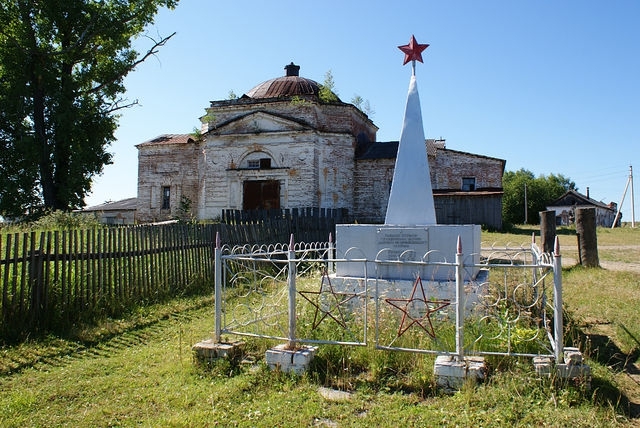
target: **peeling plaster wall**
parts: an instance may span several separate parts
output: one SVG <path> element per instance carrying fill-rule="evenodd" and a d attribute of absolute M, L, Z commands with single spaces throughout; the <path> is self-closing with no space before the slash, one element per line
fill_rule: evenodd
<path fill-rule="evenodd" d="M 188 198 L 196 206 L 198 199 L 198 177 L 197 160 L 199 149 L 199 143 L 190 143 L 186 144 L 163 144 L 147 146 L 138 150 L 138 176 L 137 209 L 136 219 L 139 223 L 169 220 L 179 215 L 180 202 L 182 197 Z M 170 187 L 170 210 L 162 210 L 162 188 L 166 186 Z"/>

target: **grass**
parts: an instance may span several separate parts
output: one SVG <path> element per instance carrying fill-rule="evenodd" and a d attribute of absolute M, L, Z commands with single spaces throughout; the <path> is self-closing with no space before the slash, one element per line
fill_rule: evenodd
<path fill-rule="evenodd" d="M 587 427 L 631 426 L 639 421 L 630 417 L 640 400 L 640 388 L 628 372 L 638 365 L 640 326 L 640 274 L 567 266 L 563 278 L 570 344 L 580 345 L 593 371 L 592 390 L 535 377 L 528 359 L 489 358 L 491 373 L 485 384 L 467 385 L 454 395 L 445 395 L 436 388 L 432 372 L 433 356 L 378 351 L 369 347 L 321 346 L 309 372 L 302 377 L 269 371 L 262 361 L 267 341 L 247 341 L 247 364 L 222 360 L 209 365 L 194 363 L 191 345 L 210 336 L 213 328 L 212 297 L 194 296 L 144 308 L 120 320 L 106 320 L 97 326 L 78 328 L 65 337 L 34 338 L 17 346 L 0 348 L 0 426 L 373 426 L 564 426 Z M 319 387 L 329 387 L 352 392 L 349 400 L 330 400 L 319 394 Z M 626 245 L 639 235 L 627 232 L 630 241 L 598 231 L 599 244 Z M 523 233 L 503 236 L 498 242 L 527 235 Z M 570 240 L 570 234 L 560 236 Z"/>
<path fill-rule="evenodd" d="M 388 369 L 388 384 L 367 382 L 366 374 L 354 377 L 339 374 L 348 364 L 327 370 L 334 374 L 322 382 L 318 373 L 327 373 L 319 366 L 303 377 L 268 371 L 263 364 L 235 367 L 226 360 L 208 367 L 192 363 L 190 345 L 208 334 L 211 324 L 209 298 L 199 297 L 182 301 L 180 311 L 171 316 L 161 315 L 156 321 L 139 328 L 135 327 L 88 347 L 76 342 L 74 353 L 64 351 L 55 357 L 51 355 L 0 380 L 0 426 L 208 426 L 309 426 L 335 423 L 341 426 L 393 425 L 480 426 L 541 426 L 609 426 L 624 419 L 610 403 L 598 404 L 591 394 L 574 388 L 557 388 L 549 381 L 533 377 L 526 363 L 513 364 L 508 372 L 497 372 L 487 383 L 477 386 L 468 385 L 451 397 L 437 392 L 427 370 L 418 371 L 429 365 L 423 361 L 413 372 L 405 372 L 394 380 L 393 370 Z M 334 376 L 343 376 L 343 385 L 353 387 L 353 399 L 346 401 L 325 400 L 318 392 L 319 386 L 335 382 Z M 338 362 L 349 354 L 330 349 L 318 357 L 318 362 Z M 418 376 L 423 376 L 424 390 L 402 390 L 409 382 L 419 383 Z M 393 358 L 421 361 L 429 357 L 400 355 Z M 47 343 L 33 342 L 30 347 L 46 347 Z"/>

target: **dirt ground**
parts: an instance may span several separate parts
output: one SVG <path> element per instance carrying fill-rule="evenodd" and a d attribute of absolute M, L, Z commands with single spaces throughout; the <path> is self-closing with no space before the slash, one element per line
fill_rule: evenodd
<path fill-rule="evenodd" d="M 640 273 L 640 260 L 632 262 L 622 262 L 616 261 L 600 260 L 600 266 L 605 269 L 620 271 L 628 271 Z M 598 250 L 633 250 L 640 251 L 640 245 L 625 245 L 623 246 L 598 246 Z M 563 266 L 570 266 L 578 264 L 578 260 L 570 257 L 562 256 L 562 262 Z M 578 251 L 577 247 L 563 247 L 563 250 L 568 250 L 574 252 Z"/>

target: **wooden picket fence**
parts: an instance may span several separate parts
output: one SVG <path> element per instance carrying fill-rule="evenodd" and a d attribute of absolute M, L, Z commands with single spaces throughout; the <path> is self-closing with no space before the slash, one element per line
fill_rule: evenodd
<path fill-rule="evenodd" d="M 63 328 L 79 321 L 89 321 L 101 316 L 116 316 L 123 310 L 137 304 L 160 301 L 169 297 L 205 289 L 213 290 L 214 270 L 213 253 L 217 233 L 223 245 L 278 243 L 288 243 L 292 232 L 296 240 L 309 242 L 326 241 L 336 222 L 319 221 L 307 223 L 304 231 L 301 225 L 286 219 L 265 219 L 233 223 L 148 225 L 97 229 L 24 232 L 0 235 L 0 338 L 20 337 L 26 332 Z"/>
<path fill-rule="evenodd" d="M 103 315 L 116 315 L 123 309 L 137 303 L 157 301 L 168 296 L 188 292 L 192 289 L 212 280 L 213 265 L 212 246 L 215 241 L 213 228 L 202 226 L 173 225 L 160 227 L 140 227 L 18 233 L 4 235 L 0 241 L 0 289 L 2 293 L 0 331 L 8 336 L 17 335 L 25 331 L 41 330 Z"/>

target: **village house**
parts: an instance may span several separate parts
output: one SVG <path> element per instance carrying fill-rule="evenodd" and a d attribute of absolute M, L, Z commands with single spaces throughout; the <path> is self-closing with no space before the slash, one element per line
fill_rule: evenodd
<path fill-rule="evenodd" d="M 165 134 L 138 145 L 138 178 L 137 221 L 142 222 L 162 221 L 188 214 L 198 219 L 217 219 L 226 210 L 284 209 L 308 207 L 345 210 L 352 221 L 382 223 L 384 219 L 399 142 L 376 142 L 377 126 L 356 106 L 338 100 L 326 102 L 321 95 L 321 84 L 298 75 L 300 67 L 291 63 L 285 67 L 285 76 L 267 80 L 236 99 L 212 101 L 201 119 L 202 125 L 199 134 Z M 501 229 L 502 181 L 505 160 L 447 149 L 444 140 L 426 140 L 438 223 L 459 224 L 481 224 L 497 229 Z"/>
<path fill-rule="evenodd" d="M 587 195 L 584 195 L 574 190 L 569 190 L 559 198 L 554 201 L 545 208 L 549 211 L 555 211 L 556 221 L 556 225 L 572 225 L 575 221 L 575 210 L 580 208 L 595 208 L 595 216 L 596 226 L 611 227 L 616 219 L 617 208 L 617 204 L 613 202 L 607 204 L 594 200 L 589 197 L 589 190 L 587 187 Z M 620 225 L 621 214 L 616 222 L 616 226 Z"/>
<path fill-rule="evenodd" d="M 110 202 L 88 207 L 75 211 L 81 213 L 94 215 L 101 223 L 112 225 L 128 225 L 135 224 L 136 220 L 135 216 L 137 205 L 137 198 L 128 198 L 122 200 Z"/>

